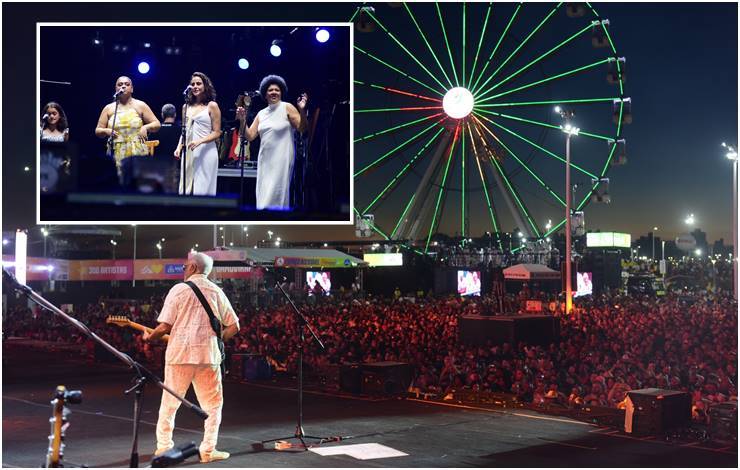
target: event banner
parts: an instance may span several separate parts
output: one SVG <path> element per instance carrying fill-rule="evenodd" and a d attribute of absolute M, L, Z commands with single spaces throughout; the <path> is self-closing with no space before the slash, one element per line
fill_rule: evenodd
<path fill-rule="evenodd" d="M 110 260 L 68 260 L 49 258 L 41 258 L 29 257 L 27 261 L 27 281 L 47 281 L 51 280 L 62 281 L 131 281 L 135 275 L 136 280 L 183 280 L 183 266 L 187 260 L 175 258 L 166 259 Z M 212 272 L 209 277 L 214 280 L 221 279 L 243 279 L 262 278 L 264 274 L 262 268 L 243 265 L 235 266 L 214 266 Z M 3 266 L 13 269 L 15 258 L 11 255 L 3 255 Z"/>
<path fill-rule="evenodd" d="M 133 260 L 69 260 L 69 281 L 102 281 L 125 280 L 131 280 L 133 275 Z"/>
<path fill-rule="evenodd" d="M 176 280 L 182 280 L 183 276 L 183 265 L 188 260 L 184 259 L 170 258 L 172 259 L 143 259 L 134 261 L 134 275 L 137 280 L 165 280 L 169 279 Z"/>
<path fill-rule="evenodd" d="M 351 267 L 353 262 L 348 258 L 310 257 L 275 257 L 275 267 L 291 267 L 298 268 L 303 267 L 308 268 L 312 268 L 316 267 L 321 268 L 344 267 Z"/>

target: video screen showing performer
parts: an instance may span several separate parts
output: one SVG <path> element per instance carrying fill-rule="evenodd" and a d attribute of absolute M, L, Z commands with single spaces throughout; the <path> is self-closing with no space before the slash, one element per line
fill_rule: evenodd
<path fill-rule="evenodd" d="M 39 107 L 50 102 L 65 104 L 65 110 L 55 106 L 42 110 L 40 137 L 44 141 L 64 141 L 78 150 L 70 165 L 79 173 L 51 191 L 55 178 L 52 171 L 45 171 L 39 193 L 40 222 L 99 220 L 130 222 L 296 221 L 349 223 L 351 219 L 351 112 L 352 69 L 351 27 L 347 24 L 312 25 L 228 24 L 223 26 L 164 23 L 153 26 L 119 23 L 110 26 L 46 23 L 39 27 Z M 60 58 L 54 46 L 60 41 L 81 52 L 78 63 Z M 97 123 L 95 128 L 69 136 L 67 116 L 75 122 Z M 305 62 L 311 66 L 298 68 L 294 64 Z"/>
<path fill-rule="evenodd" d="M 257 115 L 252 123 L 246 131 L 246 137 L 251 142 L 259 135 L 260 142 L 256 188 L 256 209 L 290 210 L 290 186 L 295 157 L 295 148 L 293 130 L 304 132 L 306 128 L 306 106 L 309 98 L 305 92 L 300 95 L 295 106 L 281 100 L 287 93 L 287 85 L 284 79 L 277 75 L 268 75 L 262 79 L 259 89 L 260 94 L 267 104 Z M 246 125 L 246 109 L 239 107 L 236 112 L 242 126 Z"/>

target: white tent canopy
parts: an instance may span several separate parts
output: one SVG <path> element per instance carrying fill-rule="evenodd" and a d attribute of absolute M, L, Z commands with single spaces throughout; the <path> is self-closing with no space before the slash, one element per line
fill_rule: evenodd
<path fill-rule="evenodd" d="M 519 264 L 504 269 L 503 271 L 505 280 L 555 280 L 560 278 L 560 273 L 546 266 L 538 264 Z"/>

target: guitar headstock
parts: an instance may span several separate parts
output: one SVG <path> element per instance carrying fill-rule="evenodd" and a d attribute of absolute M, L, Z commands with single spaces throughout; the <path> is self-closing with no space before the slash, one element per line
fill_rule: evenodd
<path fill-rule="evenodd" d="M 251 96 L 247 93 L 240 93 L 237 98 L 235 105 L 237 108 L 240 107 L 247 109 L 250 107 L 251 103 Z"/>
<path fill-rule="evenodd" d="M 131 321 L 128 317 L 124 316 L 108 316 L 106 320 L 107 325 L 108 324 L 114 324 L 120 327 L 124 327 L 128 326 L 132 322 Z"/>

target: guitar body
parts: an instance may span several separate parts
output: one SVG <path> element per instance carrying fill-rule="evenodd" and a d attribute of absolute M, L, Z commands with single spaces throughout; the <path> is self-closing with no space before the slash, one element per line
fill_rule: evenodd
<path fill-rule="evenodd" d="M 228 155 L 228 160 L 239 161 L 239 155 L 240 137 L 238 128 L 231 130 L 231 142 L 230 149 Z M 250 160 L 250 153 L 249 144 L 245 142 L 244 159 L 246 161 Z"/>

